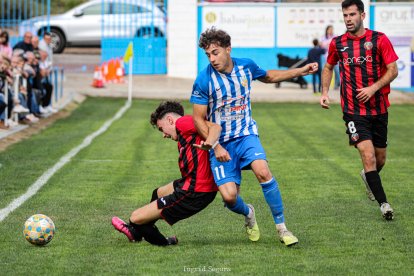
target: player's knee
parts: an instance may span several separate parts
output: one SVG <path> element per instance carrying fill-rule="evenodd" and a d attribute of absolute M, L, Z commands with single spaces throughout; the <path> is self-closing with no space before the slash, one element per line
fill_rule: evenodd
<path fill-rule="evenodd" d="M 376 160 L 377 169 L 383 169 L 381 168 L 385 165 L 386 159 L 386 157 L 384 156 L 379 156 L 381 157 L 377 157 Z"/>
<path fill-rule="evenodd" d="M 376 167 L 377 165 L 377 161 L 375 155 L 375 154 L 369 152 L 367 153 L 363 153 L 362 157 L 363 159 L 364 164 L 369 167 Z"/>
<path fill-rule="evenodd" d="M 237 191 L 235 192 L 230 192 L 222 193 L 222 198 L 226 205 L 231 206 L 235 205 L 236 204 L 237 196 Z"/>
<path fill-rule="evenodd" d="M 259 182 L 261 183 L 269 181 L 272 177 L 272 175 L 269 169 L 268 168 L 264 168 L 257 171 L 256 172 L 256 176 Z"/>
<path fill-rule="evenodd" d="M 135 210 L 132 214 L 131 213 L 130 220 L 132 223 L 140 225 L 145 223 L 144 218 L 142 215 L 142 212 L 141 214 L 140 209 Z"/>

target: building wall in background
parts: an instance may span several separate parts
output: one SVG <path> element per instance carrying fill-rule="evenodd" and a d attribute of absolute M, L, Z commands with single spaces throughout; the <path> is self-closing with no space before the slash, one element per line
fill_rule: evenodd
<path fill-rule="evenodd" d="M 248 57 L 256 61 L 258 65 L 265 69 L 278 69 L 276 55 L 280 53 L 293 58 L 305 58 L 314 38 L 321 38 L 328 24 L 334 26 L 335 33 L 339 35 L 345 33 L 345 28 L 339 3 L 307 3 L 306 7 L 298 3 L 211 3 L 203 2 L 198 5 L 197 18 L 197 37 L 207 28 L 213 26 L 227 30 L 232 37 L 232 56 L 239 57 Z M 371 3 L 365 0 L 365 11 L 367 15 L 363 25 L 367 27 L 379 31 L 383 30 L 391 39 L 400 57 L 399 63 L 400 77 L 392 83 L 393 87 L 410 89 L 414 86 L 412 62 L 414 62 L 414 55 L 409 47 L 413 35 L 414 9 L 414 3 L 410 2 L 398 3 Z M 203 51 L 196 46 L 198 40 L 191 42 L 189 36 L 186 41 L 186 49 L 193 53 L 195 46 L 197 50 L 197 71 L 201 70 L 208 65 L 208 61 Z M 179 25 L 173 28 L 174 15 L 170 13 L 169 28 L 176 33 L 180 33 Z M 187 16 L 194 16 L 194 10 L 189 8 L 186 12 Z M 193 78 L 194 74 L 183 74 L 179 76 Z M 189 20 L 186 28 L 194 29 Z M 173 62 L 169 66 L 169 71 L 174 71 Z M 173 52 L 169 44 L 169 55 Z M 179 2 L 170 0 L 170 3 Z"/>
<path fill-rule="evenodd" d="M 197 20 L 197 0 L 188 0 L 184 1 L 180 0 L 168 0 L 168 23 L 167 27 L 168 39 L 168 53 L 167 57 L 168 75 L 172 77 L 195 78 L 197 74 L 197 41 L 198 37 Z"/>

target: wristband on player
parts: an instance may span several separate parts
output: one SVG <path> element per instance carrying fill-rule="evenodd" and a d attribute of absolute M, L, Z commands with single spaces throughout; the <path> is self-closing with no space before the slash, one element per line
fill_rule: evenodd
<path fill-rule="evenodd" d="M 214 150 L 219 143 L 218 139 L 212 146 L 212 147 L 210 148 Z"/>

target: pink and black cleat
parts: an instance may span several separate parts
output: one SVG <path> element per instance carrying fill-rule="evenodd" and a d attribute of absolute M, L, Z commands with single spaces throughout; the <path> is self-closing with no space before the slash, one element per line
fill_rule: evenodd
<path fill-rule="evenodd" d="M 126 235 L 130 242 L 135 242 L 135 239 L 129 228 L 130 226 L 124 222 L 124 221 L 117 217 L 113 217 L 112 220 L 112 224 L 115 229 L 120 232 Z"/>

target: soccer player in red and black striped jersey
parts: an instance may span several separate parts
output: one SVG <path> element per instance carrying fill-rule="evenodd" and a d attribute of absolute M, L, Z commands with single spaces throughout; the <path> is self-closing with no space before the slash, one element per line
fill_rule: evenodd
<path fill-rule="evenodd" d="M 151 244 L 164 246 L 178 243 L 176 237 L 171 237 L 167 238 L 161 234 L 155 224 L 156 221 L 161 218 L 165 220 L 168 224 L 172 225 L 179 221 L 187 218 L 199 212 L 209 205 L 214 199 L 218 190 L 213 177 L 210 167 L 208 150 L 212 148 L 220 136 L 221 131 L 221 127 L 215 123 L 207 122 L 209 130 L 208 137 L 204 140 L 198 135 L 193 121 L 193 117 L 189 115 L 184 115 L 184 109 L 180 103 L 173 101 L 167 101 L 160 104 L 158 107 L 151 115 L 150 123 L 163 133 L 163 138 L 169 138 L 178 142 L 179 161 L 178 161 L 181 174 L 180 178 L 162 187 L 155 189 L 152 194 L 151 203 L 135 210 L 130 217 L 130 221 L 128 224 L 117 217 L 112 217 L 112 225 L 119 231 L 127 236 L 130 241 L 141 241 L 143 238 Z"/>
<path fill-rule="evenodd" d="M 338 63 L 340 67 L 341 87 L 340 92 L 343 117 L 347 128 L 346 132 L 349 136 L 349 143 L 358 149 L 361 157 L 364 169 L 360 173 L 366 185 L 368 196 L 371 200 L 378 200 L 383 217 L 387 220 L 392 220 L 394 216 L 393 210 L 387 201 L 379 173 L 385 164 L 386 156 L 388 115 L 387 110 L 390 104 L 388 98 L 390 91 L 390 82 L 394 80 L 398 74 L 396 62 L 398 58 L 391 43 L 385 34 L 364 28 L 363 23 L 365 17 L 364 6 L 362 0 L 344 0 L 342 4 L 343 17 L 347 30 L 345 34 L 332 39 L 329 49 L 327 62 L 322 72 L 322 94 L 320 103 L 323 108 L 329 108 L 329 102 L 328 91 L 332 76 L 333 67 Z"/>

